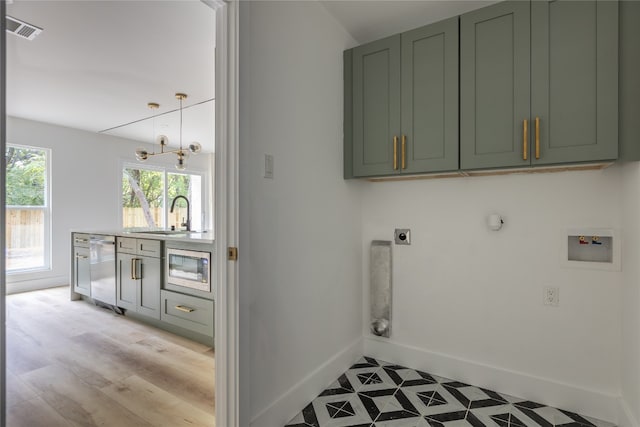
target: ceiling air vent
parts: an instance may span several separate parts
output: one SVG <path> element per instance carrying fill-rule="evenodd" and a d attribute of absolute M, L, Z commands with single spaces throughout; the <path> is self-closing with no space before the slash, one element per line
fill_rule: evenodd
<path fill-rule="evenodd" d="M 7 32 L 11 33 L 28 40 L 32 40 L 44 30 L 38 27 L 7 15 L 6 18 L 6 26 Z"/>

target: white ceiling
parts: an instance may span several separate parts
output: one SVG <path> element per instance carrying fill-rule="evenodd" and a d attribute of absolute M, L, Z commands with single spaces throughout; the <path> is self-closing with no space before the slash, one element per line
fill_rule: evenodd
<path fill-rule="evenodd" d="M 324 0 L 320 2 L 330 14 L 361 44 L 432 23 L 498 2 L 495 0 L 414 0 L 410 1 L 398 0 L 385 1 L 369 0 Z"/>
<path fill-rule="evenodd" d="M 96 132 L 149 117 L 152 113 L 147 107 L 147 102 L 156 102 L 161 105 L 156 114 L 179 109 L 179 101 L 173 96 L 178 91 L 190 95 L 184 102 L 185 107 L 214 98 L 215 12 L 199 0 L 155 1 L 101 1 L 15 0 L 7 8 L 7 14 L 45 29 L 33 42 L 7 34 L 7 107 L 8 115 Z M 212 152 L 214 148 L 214 100 L 184 110 L 183 141 L 187 143 L 195 140 L 201 143 L 204 151 Z M 152 121 L 148 120 L 114 130 L 110 134 L 147 142 L 152 140 Z M 155 122 L 157 132 L 169 135 L 171 146 L 179 142 L 179 112 L 158 116 Z"/>
<path fill-rule="evenodd" d="M 214 75 L 215 15 L 212 9 L 199 0 L 70 0 L 16 0 L 6 7 L 9 15 L 43 28 L 42 33 L 31 42 L 9 34 L 7 38 L 7 107 L 9 115 L 96 132 L 135 122 L 105 133 L 151 143 L 154 134 L 167 134 L 173 147 L 179 142 L 179 125 L 178 102 L 174 97 L 175 91 L 189 94 L 184 106 L 198 105 L 184 109 L 183 142 L 199 141 L 203 146 L 203 151 L 214 152 L 214 101 L 203 102 L 214 98 Z M 319 3 L 361 44 L 476 9 L 497 1 L 469 0 L 418 0 L 410 1 L 324 0 Z M 146 106 L 149 101 L 161 104 L 155 123 L 143 119 L 151 116 L 151 111 Z"/>

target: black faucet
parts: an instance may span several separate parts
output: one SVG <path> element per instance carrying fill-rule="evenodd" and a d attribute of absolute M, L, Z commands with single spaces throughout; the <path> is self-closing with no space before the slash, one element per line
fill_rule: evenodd
<path fill-rule="evenodd" d="M 177 200 L 181 198 L 185 200 L 187 205 L 187 217 L 186 222 L 184 218 L 183 217 L 183 222 L 180 226 L 186 226 L 186 231 L 191 231 L 190 223 L 190 205 L 189 201 L 186 197 L 182 195 L 177 195 L 173 200 L 171 204 L 170 213 L 173 213 L 175 205 Z"/>

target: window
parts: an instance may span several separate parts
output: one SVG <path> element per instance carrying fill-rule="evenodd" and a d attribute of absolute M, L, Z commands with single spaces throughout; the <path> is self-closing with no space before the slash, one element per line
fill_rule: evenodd
<path fill-rule="evenodd" d="M 6 269 L 9 274 L 50 268 L 50 229 L 49 176 L 49 150 L 31 147 L 12 145 L 7 144 L 6 152 Z"/>
<path fill-rule="evenodd" d="M 122 179 L 122 224 L 124 229 L 168 228 L 174 225 L 178 230 L 187 219 L 187 205 L 184 200 L 178 199 L 175 204 L 174 212 L 170 213 L 171 202 L 178 196 L 184 196 L 189 200 L 191 223 L 191 230 L 203 231 L 204 227 L 203 219 L 204 215 L 204 201 L 203 174 L 167 172 L 164 168 L 142 167 L 135 165 L 124 165 Z"/>

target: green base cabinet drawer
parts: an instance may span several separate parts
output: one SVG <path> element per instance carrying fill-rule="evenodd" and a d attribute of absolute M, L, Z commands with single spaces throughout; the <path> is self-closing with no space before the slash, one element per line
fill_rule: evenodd
<path fill-rule="evenodd" d="M 214 333 L 214 303 L 213 301 L 164 290 L 161 290 L 161 300 L 162 304 L 161 311 L 161 321 L 163 321 L 201 334 L 212 337 Z"/>

